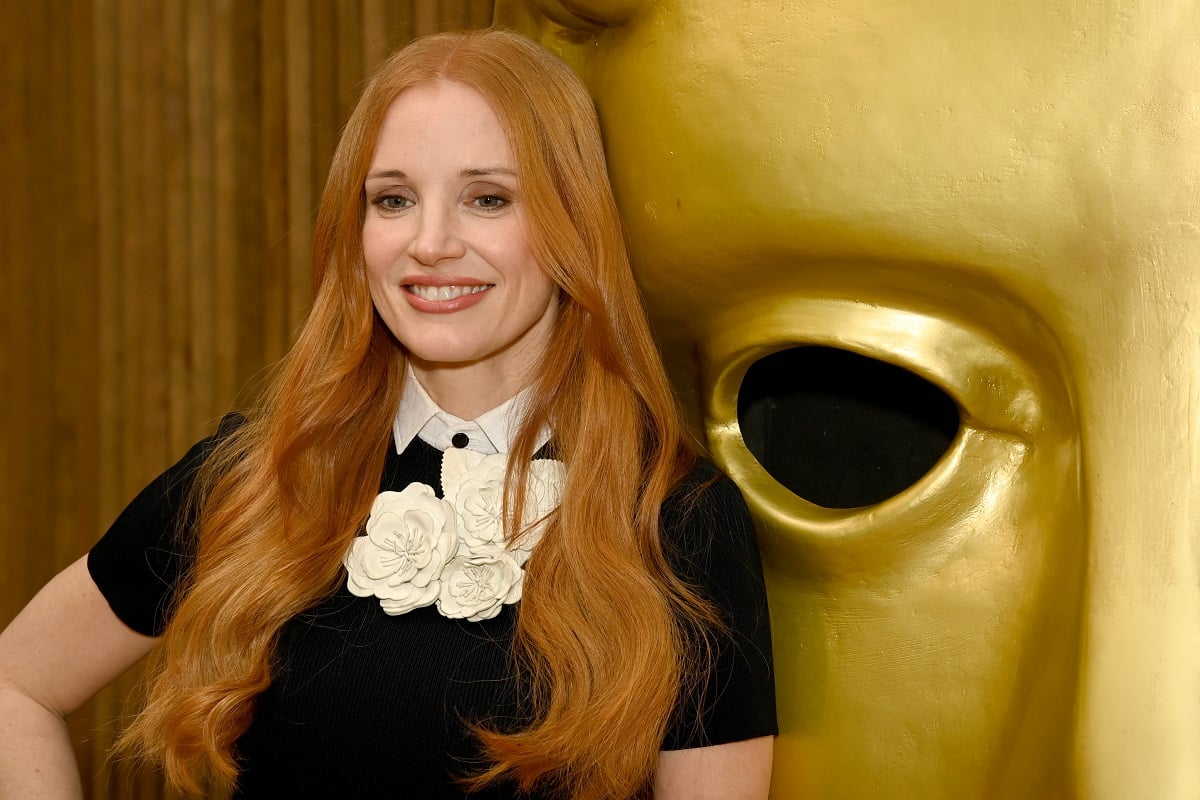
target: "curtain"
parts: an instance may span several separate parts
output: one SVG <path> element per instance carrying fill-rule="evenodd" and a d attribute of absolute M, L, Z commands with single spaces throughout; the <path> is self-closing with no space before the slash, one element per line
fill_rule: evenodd
<path fill-rule="evenodd" d="M 489 24 L 492 0 L 74 0 L 63 3 L 0 3 L 0 176 L 0 411 L 0 624 L 6 624 L 50 576 L 82 555 L 134 494 L 240 403 L 286 350 L 309 305 L 311 224 L 336 139 L 369 69 L 390 50 L 425 32 Z M 137 677 L 136 667 L 70 719 L 88 798 L 164 798 L 158 779 L 106 761 L 106 753 Z"/>

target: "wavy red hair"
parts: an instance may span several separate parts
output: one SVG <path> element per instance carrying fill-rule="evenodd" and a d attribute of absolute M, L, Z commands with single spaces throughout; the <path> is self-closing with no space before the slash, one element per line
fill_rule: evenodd
<path fill-rule="evenodd" d="M 373 311 L 362 258 L 363 186 L 385 111 L 404 89 L 449 80 L 479 91 L 497 113 L 513 151 L 537 262 L 562 290 L 557 327 L 534 382 L 533 403 L 510 452 L 507 519 L 521 519 L 524 479 L 540 427 L 547 423 L 568 473 L 563 502 L 529 563 L 513 648 L 520 686 L 536 714 L 527 728 L 513 732 L 475 729 L 490 764 L 468 782 L 477 786 L 504 778 L 580 800 L 633 797 L 646 792 L 675 702 L 704 674 L 706 632 L 719 624 L 713 610 L 677 579 L 664 558 L 659 529 L 660 506 L 694 461 L 629 266 L 593 106 L 579 78 L 544 49 L 515 34 L 495 30 L 436 35 L 414 41 L 384 62 L 366 88 L 340 139 L 319 209 L 314 240 L 314 303 L 309 318 L 248 422 L 222 443 L 204 466 L 197 484 L 197 555 L 151 674 L 146 705 L 123 735 L 121 747 L 163 763 L 170 782 L 187 792 L 237 780 L 233 746 L 251 722 L 254 697 L 270 684 L 273 649 L 282 625 L 335 589 L 342 576 L 341 558 L 369 512 L 403 384 L 404 352 Z"/>

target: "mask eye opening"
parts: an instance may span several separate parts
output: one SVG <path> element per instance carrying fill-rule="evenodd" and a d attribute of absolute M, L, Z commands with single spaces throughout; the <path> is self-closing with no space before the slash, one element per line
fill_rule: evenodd
<path fill-rule="evenodd" d="M 746 448 L 775 480 L 802 499 L 826 508 L 843 509 L 875 505 L 909 488 L 930 471 L 950 448 L 963 422 L 958 404 L 940 387 L 904 368 L 840 348 L 805 345 L 770 353 L 753 363 L 744 376 L 738 394 L 738 422 Z"/>

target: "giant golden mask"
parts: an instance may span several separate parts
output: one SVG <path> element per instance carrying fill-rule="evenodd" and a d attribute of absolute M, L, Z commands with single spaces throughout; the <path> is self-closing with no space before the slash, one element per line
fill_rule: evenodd
<path fill-rule="evenodd" d="M 499 0 L 496 19 L 538 38 L 581 72 L 597 99 L 638 274 L 673 374 L 716 458 L 738 481 L 758 518 L 771 595 L 781 714 L 773 793 L 777 798 L 1078 798 L 1118 800 L 1200 797 L 1200 625 L 1196 509 L 1200 507 L 1200 3 L 1190 0 L 1013 1 L 873 0 L 840 3 L 704 0 Z"/>

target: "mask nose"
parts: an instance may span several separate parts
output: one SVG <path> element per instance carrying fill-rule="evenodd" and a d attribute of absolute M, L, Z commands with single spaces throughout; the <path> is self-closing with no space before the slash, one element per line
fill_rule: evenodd
<path fill-rule="evenodd" d="M 1200 796 L 1200 761 L 1196 752 L 1200 736 L 1200 587 L 1197 565 L 1198 524 L 1197 443 L 1195 380 L 1175 380 L 1181 365 L 1197 364 L 1197 344 L 1188 342 L 1191 352 L 1169 354 L 1137 353 L 1137 364 L 1127 364 L 1123 380 L 1102 388 L 1092 410 L 1093 434 L 1084 449 L 1091 517 L 1076 751 L 1080 796 L 1089 800 L 1123 800 L 1136 797 L 1176 800 Z"/>

